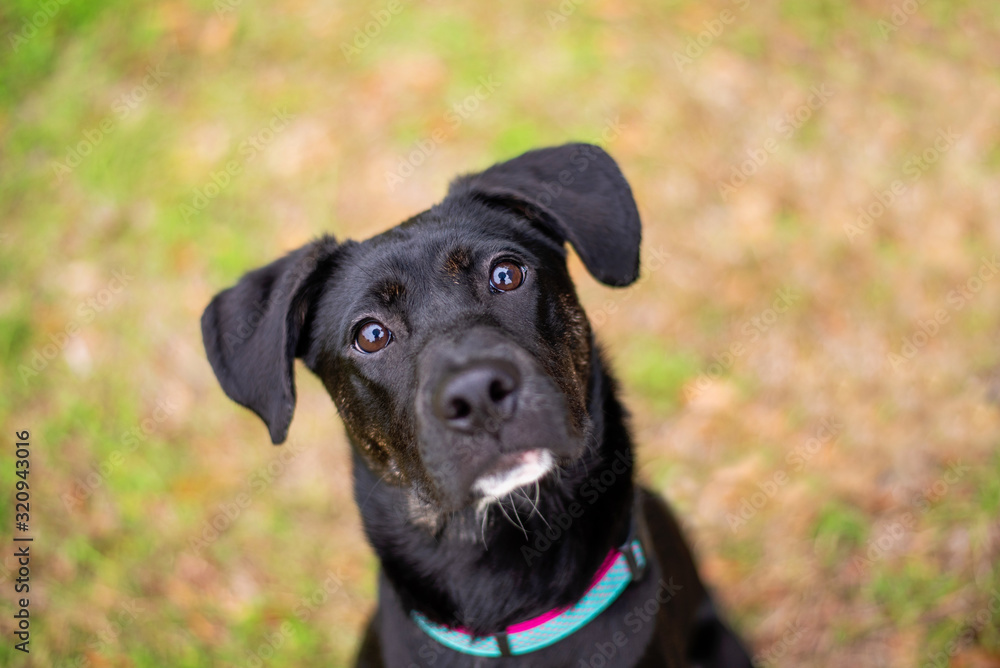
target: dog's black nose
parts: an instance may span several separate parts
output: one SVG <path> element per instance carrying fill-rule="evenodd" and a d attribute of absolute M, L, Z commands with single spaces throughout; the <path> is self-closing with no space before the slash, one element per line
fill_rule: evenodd
<path fill-rule="evenodd" d="M 471 432 L 482 429 L 493 432 L 512 414 L 516 405 L 516 397 L 520 384 L 520 376 L 514 366 L 501 360 L 476 363 L 444 377 L 435 396 L 434 407 L 437 417 L 450 428 L 458 431 Z"/>

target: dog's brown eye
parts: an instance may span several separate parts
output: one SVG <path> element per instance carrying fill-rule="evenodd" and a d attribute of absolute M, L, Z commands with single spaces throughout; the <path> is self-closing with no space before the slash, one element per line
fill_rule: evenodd
<path fill-rule="evenodd" d="M 391 332 L 381 322 L 371 320 L 367 322 L 359 328 L 355 340 L 355 344 L 358 349 L 366 353 L 372 353 L 377 352 L 385 347 L 388 343 L 391 337 Z"/>
<path fill-rule="evenodd" d="M 491 274 L 491 285 L 494 289 L 502 291 L 511 291 L 518 288 L 522 283 L 524 279 L 524 271 L 522 267 L 510 261 L 501 261 L 493 266 Z"/>

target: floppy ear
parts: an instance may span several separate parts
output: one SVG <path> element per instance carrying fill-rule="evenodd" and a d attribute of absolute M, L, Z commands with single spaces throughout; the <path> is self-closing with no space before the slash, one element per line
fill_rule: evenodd
<path fill-rule="evenodd" d="M 203 339 L 208 359 L 224 391 L 231 399 L 255 412 L 267 425 L 273 443 L 277 445 L 285 440 L 295 406 L 294 358 L 303 354 L 309 337 L 305 329 L 309 309 L 331 264 L 337 245 L 332 237 L 325 236 L 264 267 L 248 273 L 234 286 L 216 295 L 204 312 L 201 321 Z"/>
<path fill-rule="evenodd" d="M 458 178 L 449 188 L 449 197 L 466 195 L 511 209 L 540 224 L 562 241 L 571 243 L 592 275 L 606 285 L 627 286 L 638 277 L 641 224 L 631 189 L 614 160 L 602 149 L 593 145 L 577 143 L 531 151 L 479 173 Z"/>

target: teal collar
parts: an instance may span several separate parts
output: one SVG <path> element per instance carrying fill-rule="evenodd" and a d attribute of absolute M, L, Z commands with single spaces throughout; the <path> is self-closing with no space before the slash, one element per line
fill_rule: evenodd
<path fill-rule="evenodd" d="M 453 650 L 466 654 L 483 657 L 500 657 L 526 654 L 554 644 L 578 631 L 609 607 L 631 583 L 642 578 L 646 570 L 647 560 L 641 541 L 636 535 L 634 522 L 629 537 L 623 545 L 611 551 L 598 571 L 589 589 L 577 603 L 569 607 L 550 611 L 532 619 L 510 626 L 503 632 L 488 636 L 475 636 L 466 630 L 447 627 L 431 621 L 417 611 L 412 611 L 411 616 L 419 627 L 428 635 L 439 643 Z"/>

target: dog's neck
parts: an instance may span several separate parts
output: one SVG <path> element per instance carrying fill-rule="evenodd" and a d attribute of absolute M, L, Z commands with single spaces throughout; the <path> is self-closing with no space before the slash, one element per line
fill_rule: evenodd
<path fill-rule="evenodd" d="M 471 508 L 446 518 L 436 532 L 412 518 L 404 490 L 381 483 L 355 454 L 355 493 L 362 510 L 366 533 L 381 562 L 386 575 L 404 606 L 419 611 L 432 621 L 482 634 L 495 633 L 515 623 L 576 602 L 583 595 L 606 555 L 627 536 L 632 503 L 632 450 L 622 408 L 616 398 L 613 380 L 608 376 L 595 348 L 588 404 L 592 424 L 590 446 L 582 459 L 562 469 L 557 477 L 542 481 L 537 501 L 515 496 L 501 508 L 493 504 L 484 515 Z"/>

